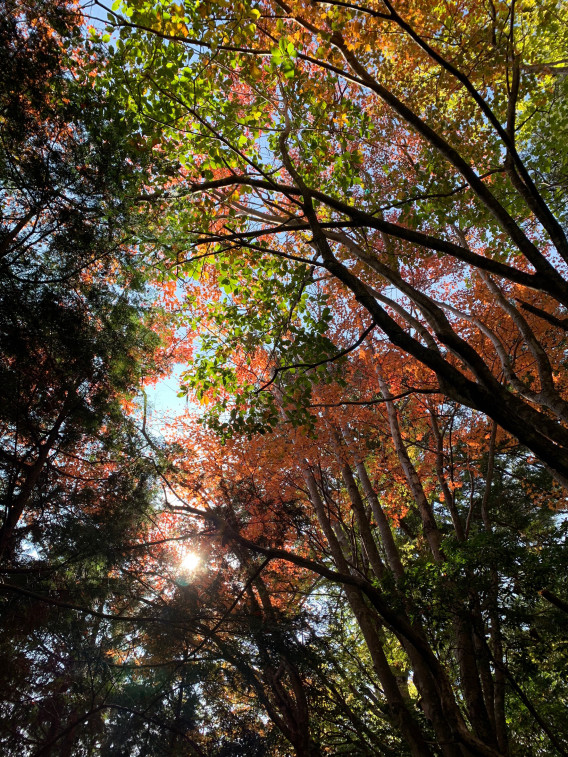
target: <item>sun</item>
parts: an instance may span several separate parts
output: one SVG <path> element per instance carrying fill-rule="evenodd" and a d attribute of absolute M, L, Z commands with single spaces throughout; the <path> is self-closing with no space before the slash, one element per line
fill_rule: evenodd
<path fill-rule="evenodd" d="M 195 571 L 201 562 L 201 558 L 199 554 L 190 551 L 185 553 L 179 565 L 180 571 L 183 572 L 191 572 Z"/>

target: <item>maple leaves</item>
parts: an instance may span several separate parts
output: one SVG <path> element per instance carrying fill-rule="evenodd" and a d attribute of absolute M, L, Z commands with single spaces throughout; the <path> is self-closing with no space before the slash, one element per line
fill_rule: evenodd
<path fill-rule="evenodd" d="M 566 734 L 553 729 L 566 686 L 556 672 L 557 701 L 533 706 L 547 686 L 536 668 L 566 664 L 560 645 L 564 529 L 547 508 L 564 508 L 568 473 L 565 382 L 566 242 L 562 225 L 565 160 L 555 136 L 537 139 L 550 123 L 563 135 L 560 3 L 542 3 L 536 14 L 507 4 L 383 2 L 370 6 L 302 1 L 160 4 L 138 1 L 113 5 L 109 60 L 90 78 L 88 62 L 101 53 L 95 38 L 71 59 L 85 61 L 85 72 L 72 67 L 57 36 L 52 55 L 60 67 L 20 111 L 24 137 L 7 119 L 5 161 L 3 359 L 6 393 L 1 461 L 7 497 L 6 550 L 31 539 L 49 571 L 34 587 L 3 585 L 39 605 L 54 600 L 69 613 L 82 613 L 89 644 L 65 640 L 66 686 L 74 683 L 73 660 L 105 633 L 104 656 L 92 685 L 27 728 L 42 750 L 75 733 L 74 717 L 93 723 L 77 735 L 79 749 L 102 743 L 110 751 L 148 750 L 158 729 L 171 750 L 224 754 L 219 732 L 228 730 L 235 750 L 261 725 L 272 752 L 310 757 L 341 747 L 345 753 L 374 753 L 381 742 L 397 753 L 501 756 L 522 748 L 532 728 L 544 744 L 564 754 Z M 143 418 L 137 431 L 135 391 L 174 361 L 186 364 L 181 391 L 189 397 L 187 416 L 173 421 L 158 444 Z M 78 559 L 88 575 L 75 603 L 64 566 Z M 199 555 L 199 569 L 180 577 L 178 564 L 187 548 Z M 46 670 L 46 661 L 25 652 L 19 664 Z M 145 319 L 150 299 L 164 311 Z M 21 142 L 23 163 L 8 160 Z"/>
<path fill-rule="evenodd" d="M 509 569 L 492 562 L 489 571 L 481 570 L 475 542 L 498 531 L 493 518 L 504 503 L 494 491 L 496 459 L 515 460 L 515 437 L 549 465 L 563 484 L 567 476 L 561 320 L 568 300 L 560 259 L 567 256 L 566 239 L 555 213 L 557 201 L 532 169 L 536 153 L 529 122 L 516 120 L 521 110 L 538 108 L 539 74 L 523 75 L 523 53 L 539 35 L 539 21 L 502 5 L 492 10 L 474 2 L 443 5 L 385 2 L 373 8 L 329 3 L 274 3 L 185 7 L 184 34 L 174 34 L 150 3 L 114 20 L 140 87 L 151 92 L 142 109 L 161 130 L 168 154 L 185 170 L 166 202 L 171 208 L 169 232 L 195 251 L 176 263 L 176 277 L 191 273 L 203 287 L 188 286 L 187 320 L 194 332 L 194 361 L 184 377 L 184 389 L 205 404 L 205 420 L 224 436 L 225 447 L 205 446 L 231 473 L 203 467 L 210 520 L 236 555 L 246 549 L 340 583 L 385 695 L 387 711 L 415 754 L 428 754 L 428 740 L 411 694 L 404 701 L 387 661 L 394 648 L 409 660 L 422 704 L 439 744 L 448 744 L 447 753 L 499 754 L 508 751 L 503 685 L 499 582 Z M 432 650 L 441 640 L 417 619 L 433 613 L 431 602 L 449 608 L 437 616 L 447 647 L 464 650 L 445 668 Z M 484 578 L 467 610 L 461 594 L 478 570 Z M 275 594 L 291 590 L 273 575 L 269 586 Z M 376 630 L 384 622 L 395 638 L 386 643 Z M 486 650 L 471 629 L 477 627 L 492 641 Z M 152 73 L 134 63 L 152 54 Z M 492 695 L 486 667 L 498 667 Z M 544 487 L 559 504 L 563 497 L 550 483 Z"/>
<path fill-rule="evenodd" d="M 289 264 L 286 273 L 271 271 L 270 257 L 310 262 L 330 272 L 349 290 L 388 338 L 433 370 L 443 388 L 453 399 L 488 413 L 562 473 L 564 452 L 549 443 L 540 430 L 547 420 L 491 379 L 493 357 L 488 364 L 461 339 L 462 327 L 443 299 L 443 290 L 432 284 L 444 275 L 413 281 L 412 269 L 418 259 L 434 271 L 442 259 L 457 279 L 481 277 L 489 291 L 482 297 L 500 300 L 502 312 L 523 331 L 519 314 L 496 291 L 508 282 L 542 290 L 563 303 L 566 285 L 549 260 L 548 234 L 562 256 L 563 234 L 501 122 L 507 109 L 515 111 L 518 95 L 505 65 L 510 90 L 497 87 L 510 40 L 504 32 L 505 18 L 488 19 L 481 7 L 467 9 L 475 40 L 482 25 L 492 24 L 494 41 L 482 54 L 497 64 L 491 69 L 476 68 L 470 76 L 472 47 L 464 46 L 460 22 L 448 24 L 445 16 L 385 5 L 385 10 L 367 14 L 354 8 L 280 5 L 281 16 L 274 22 L 259 15 L 252 31 L 235 20 L 252 12 L 243 5 L 230 22 L 220 16 L 202 39 L 203 21 L 186 8 L 186 23 L 195 27 L 185 40 L 156 41 L 149 14 L 137 35 L 135 12 L 129 21 L 117 19 L 118 28 L 141 49 L 153 44 L 162 62 L 144 86 L 157 87 L 153 105 L 169 142 L 170 150 L 186 168 L 178 190 L 202 195 L 193 227 L 200 230 L 193 241 L 208 258 L 203 271 L 223 270 L 218 282 L 227 296 L 236 293 L 244 264 L 258 267 L 263 286 L 247 295 L 260 311 L 271 298 L 281 302 L 287 291 L 275 298 L 269 287 L 302 270 Z M 238 390 L 226 360 L 231 349 L 225 329 L 223 349 L 208 338 L 197 379 L 199 393 L 217 373 L 233 394 Z M 252 313 L 226 309 L 237 341 Z M 418 314 L 418 319 L 395 298 L 374 295 L 385 279 Z M 377 58 L 382 39 L 398 28 L 395 54 Z M 558 401 L 553 384 L 541 374 L 550 389 L 538 395 L 548 408 Z M 433 25 L 445 30 L 440 50 L 426 41 Z M 262 63 L 262 72 L 251 79 L 245 59 Z M 214 57 L 188 55 L 199 44 L 214 50 Z M 256 429 L 276 418 L 273 408 L 262 413 Z M 488 335 L 498 355 L 508 351 L 495 334 Z M 435 75 L 438 89 L 432 102 L 426 82 Z M 216 89 L 204 70 L 218 70 L 220 79 Z M 373 39 L 377 46 L 370 52 L 354 39 Z M 302 349 L 307 352 L 316 341 L 313 329 Z M 217 320 L 222 321 L 224 300 L 217 300 Z M 410 59 L 415 72 L 412 78 L 403 74 Z M 187 121 L 187 131 L 180 140 L 180 124 Z M 414 337 L 416 319 L 424 332 Z M 510 156 L 500 165 L 502 148 Z M 192 102 L 185 87 L 191 80 Z M 516 219 L 505 207 L 512 202 Z M 489 327 L 477 325 L 487 338 Z M 305 363 L 318 361 L 306 353 Z"/>

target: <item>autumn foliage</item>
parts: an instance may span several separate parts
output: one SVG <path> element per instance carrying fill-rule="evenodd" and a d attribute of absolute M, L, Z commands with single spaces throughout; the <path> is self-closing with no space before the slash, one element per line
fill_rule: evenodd
<path fill-rule="evenodd" d="M 0 638 L 2 656 L 17 639 L 16 666 L 3 680 L 10 699 L 0 713 L 6 748 L 26 754 L 277 755 L 437 755 L 452 757 L 566 754 L 566 521 L 568 474 L 566 160 L 566 8 L 564 2 L 350 2 L 307 0 L 163 3 L 117 0 L 108 12 L 107 32 L 87 31 L 77 8 L 66 4 L 13 3 L 1 30 L 18 90 L 4 80 L 3 121 L 2 363 L 5 391 L 1 453 L 4 520 L 0 534 L 6 615 Z M 160 379 L 174 366 L 182 403 L 161 417 L 151 406 L 163 397 Z"/>

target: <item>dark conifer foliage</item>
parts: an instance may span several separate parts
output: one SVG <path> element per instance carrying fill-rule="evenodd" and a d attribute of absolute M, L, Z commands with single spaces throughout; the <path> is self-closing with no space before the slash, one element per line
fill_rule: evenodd
<path fill-rule="evenodd" d="M 95 93 L 88 74 L 101 50 L 85 43 L 86 31 L 77 7 L 65 2 L 6 2 L 0 9 L 0 225 L 0 563 L 3 580 L 0 653 L 4 702 L 0 709 L 0 749 L 7 754 L 76 754 L 76 721 L 84 726 L 91 749 L 102 725 L 100 706 L 114 682 L 104 659 L 112 636 L 101 621 L 70 610 L 71 604 L 102 608 L 113 592 L 109 574 L 116 565 L 123 544 L 138 539 L 151 504 L 153 464 L 145 458 L 141 437 L 126 409 L 143 377 L 157 372 L 155 353 L 159 340 L 152 329 L 149 302 L 135 249 L 131 247 L 132 205 L 144 172 L 144 157 L 110 99 Z"/>

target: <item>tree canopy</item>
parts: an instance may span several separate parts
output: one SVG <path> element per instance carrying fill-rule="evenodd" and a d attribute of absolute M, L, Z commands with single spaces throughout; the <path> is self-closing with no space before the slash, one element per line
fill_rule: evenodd
<path fill-rule="evenodd" d="M 568 442 L 567 339 L 568 38 L 565 2 L 373 0 L 369 5 L 333 0 L 189 0 L 184 3 L 124 0 L 80 8 L 63 0 L 4 0 L 0 36 L 6 64 L 0 76 L 0 393 L 1 582 L 0 667 L 5 701 L 0 707 L 0 742 L 7 753 L 33 755 L 207 755 L 212 757 L 357 755 L 471 757 L 568 754 L 566 624 Z M 160 415 L 151 405 L 178 375 L 184 409 Z M 89 13 L 108 19 L 89 28 Z"/>

